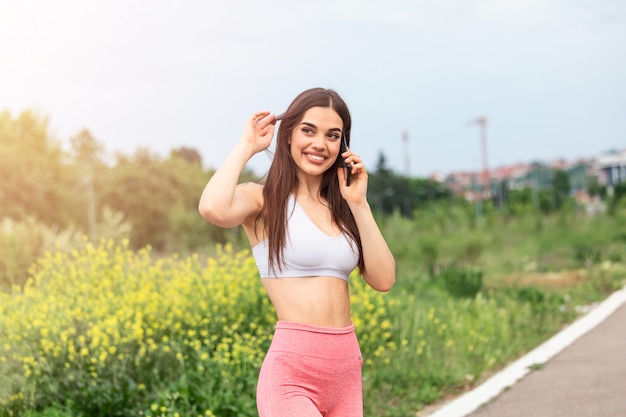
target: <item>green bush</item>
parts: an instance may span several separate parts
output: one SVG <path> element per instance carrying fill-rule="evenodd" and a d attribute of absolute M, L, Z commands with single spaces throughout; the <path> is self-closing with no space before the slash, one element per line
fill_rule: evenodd
<path fill-rule="evenodd" d="M 94 246 L 81 237 L 76 247 L 50 253 L 35 264 L 25 285 L 0 292 L 0 417 L 23 415 L 57 417 L 91 415 L 198 416 L 255 415 L 254 390 L 258 369 L 273 332 L 274 313 L 263 291 L 249 250 L 211 249 L 212 258 L 166 256 L 147 249 L 135 252 L 111 239 Z M 626 250 L 623 232 L 626 219 L 617 215 L 607 218 L 567 220 L 545 217 L 540 232 L 532 227 L 533 219 L 511 219 L 473 230 L 467 225 L 455 226 L 463 215 L 441 208 L 432 222 L 427 212 L 410 221 L 399 216 L 385 218 L 381 227 L 397 259 L 398 281 L 392 292 L 381 294 L 370 290 L 356 274 L 350 277 L 351 305 L 364 359 L 363 373 L 365 415 L 410 416 L 428 403 L 471 387 L 486 373 L 491 372 L 542 342 L 583 312 L 591 304 L 623 285 L 626 271 L 619 255 Z M 601 260 L 575 273 L 578 278 L 561 287 L 544 286 L 538 281 L 519 279 L 532 272 L 534 280 L 544 272 L 579 266 L 572 254 L 580 243 L 602 250 Z M 436 279 L 428 279 L 431 266 L 437 270 Z M 182 215 L 181 226 L 192 224 Z M 465 251 L 470 245 L 480 250 Z"/>
<path fill-rule="evenodd" d="M 88 237 L 73 227 L 58 230 L 32 218 L 20 221 L 5 218 L 0 223 L 0 289 L 15 286 L 23 286 L 28 276 L 28 268 L 47 252 L 67 252 L 74 249 L 83 247 L 88 241 Z M 131 227 L 124 219 L 121 214 L 105 208 L 98 223 L 92 239 L 111 239 L 120 241 L 129 236 Z"/>
<path fill-rule="evenodd" d="M 65 250 L 78 246 L 83 238 L 72 227 L 60 232 L 54 228 L 46 226 L 42 223 L 31 218 L 20 222 L 5 218 L 0 224 L 0 287 L 9 288 L 14 285 L 22 286 L 26 280 L 29 266 L 43 255 L 46 250 Z"/>
<path fill-rule="evenodd" d="M 445 288 L 449 294 L 455 297 L 462 297 L 473 298 L 480 292 L 483 286 L 483 275 L 482 271 L 469 268 L 460 268 L 454 265 L 448 267 L 441 272 L 437 279 L 442 281 Z"/>
<path fill-rule="evenodd" d="M 249 250 L 235 253 L 228 247 L 218 250 L 218 255 L 204 263 L 198 257 L 154 259 L 149 249 L 134 252 L 128 249 L 128 242 L 119 246 L 109 239 L 96 246 L 89 243 L 79 250 L 49 254 L 38 262 L 23 290 L 0 292 L 0 334 L 3 342 L 0 346 L 0 416 L 20 415 L 26 410 L 67 409 L 75 415 L 101 416 L 156 415 L 256 416 L 255 391 L 257 375 L 273 333 L 275 315 L 258 277 L 256 266 Z M 351 284 L 356 324 L 364 357 L 391 337 L 391 326 L 388 320 L 383 295 L 367 288 L 361 279 L 353 275 Z"/>

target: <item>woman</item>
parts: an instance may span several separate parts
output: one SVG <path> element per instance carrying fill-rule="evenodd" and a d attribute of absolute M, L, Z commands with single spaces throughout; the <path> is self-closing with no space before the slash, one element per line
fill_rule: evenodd
<path fill-rule="evenodd" d="M 257 389 L 257 404 L 260 417 L 313 416 L 355 417 L 363 415 L 361 374 L 362 360 L 350 312 L 348 276 L 357 265 L 365 281 L 377 291 L 389 291 L 395 282 L 395 261 L 374 219 L 366 198 L 368 174 L 360 157 L 349 150 L 351 119 L 347 106 L 336 91 L 316 88 L 302 92 L 278 119 L 268 111 L 256 112 L 245 124 L 243 135 L 230 155 L 209 181 L 200 199 L 199 210 L 202 216 L 211 223 L 227 228 L 242 225 L 250 242 L 263 284 L 276 311 L 278 320 L 274 336 L 260 373 Z M 248 160 L 257 153 L 267 149 L 272 141 L 277 120 L 281 122 L 278 129 L 275 155 L 265 184 L 247 183 L 237 185 L 238 179 Z M 345 152 L 340 152 L 342 141 L 346 143 Z"/>

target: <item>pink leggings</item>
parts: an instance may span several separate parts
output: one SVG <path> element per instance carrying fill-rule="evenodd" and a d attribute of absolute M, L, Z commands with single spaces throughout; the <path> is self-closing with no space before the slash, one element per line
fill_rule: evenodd
<path fill-rule="evenodd" d="M 257 405 L 260 417 L 363 417 L 362 392 L 362 357 L 353 324 L 344 328 L 329 328 L 284 321 L 278 321 L 272 342 L 261 369 L 257 389 Z"/>

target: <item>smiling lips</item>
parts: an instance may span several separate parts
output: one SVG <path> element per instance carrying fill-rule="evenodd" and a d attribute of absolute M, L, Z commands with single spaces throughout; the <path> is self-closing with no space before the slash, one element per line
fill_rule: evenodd
<path fill-rule="evenodd" d="M 305 156 L 311 161 L 315 163 L 321 163 L 325 162 L 328 158 L 328 157 L 322 154 L 316 153 L 308 153 L 304 152 Z"/>

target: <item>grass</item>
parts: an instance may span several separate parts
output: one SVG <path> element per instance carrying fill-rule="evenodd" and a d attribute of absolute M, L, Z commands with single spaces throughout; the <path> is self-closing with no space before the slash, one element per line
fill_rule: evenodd
<path fill-rule="evenodd" d="M 420 220 L 418 212 L 416 221 L 409 221 L 398 216 L 385 219 L 382 226 L 394 253 L 398 254 L 398 282 L 394 290 L 395 340 L 401 348 L 388 362 L 374 371 L 375 376 L 367 387 L 372 393 L 367 415 L 401 416 L 414 414 L 421 408 L 438 399 L 464 391 L 488 374 L 527 352 L 557 332 L 580 315 L 581 307 L 601 300 L 625 283 L 626 269 L 621 253 L 626 253 L 625 217 L 559 217 L 536 219 L 484 219 L 483 224 L 476 226 L 470 221 L 460 222 L 461 216 L 450 213 L 450 221 L 441 218 L 434 222 L 426 213 Z M 476 271 L 482 272 L 481 279 L 470 279 Z M 422 256 L 409 256 L 413 252 Z"/>
<path fill-rule="evenodd" d="M 0 291 L 0 417 L 22 415 L 45 417 L 134 415 L 153 416 L 255 416 L 254 393 L 257 372 L 271 337 L 274 314 L 261 289 L 249 250 L 219 249 L 209 259 L 197 255 L 158 257 L 148 249 L 134 253 L 121 243 L 106 241 L 96 245 L 83 243 L 79 249 L 49 255 L 38 262 L 24 288 Z M 509 362 L 526 353 L 580 315 L 581 307 L 602 299 L 625 283 L 626 265 L 621 254 L 626 253 L 626 216 L 584 217 L 573 215 L 537 219 L 532 217 L 512 219 L 489 215 L 477 223 L 472 211 L 460 208 L 434 207 L 410 220 L 395 215 L 379 221 L 397 261 L 399 281 L 390 294 L 372 292 L 356 274 L 351 277 L 353 314 L 363 352 L 365 416 L 410 416 L 437 400 L 463 392 Z"/>

